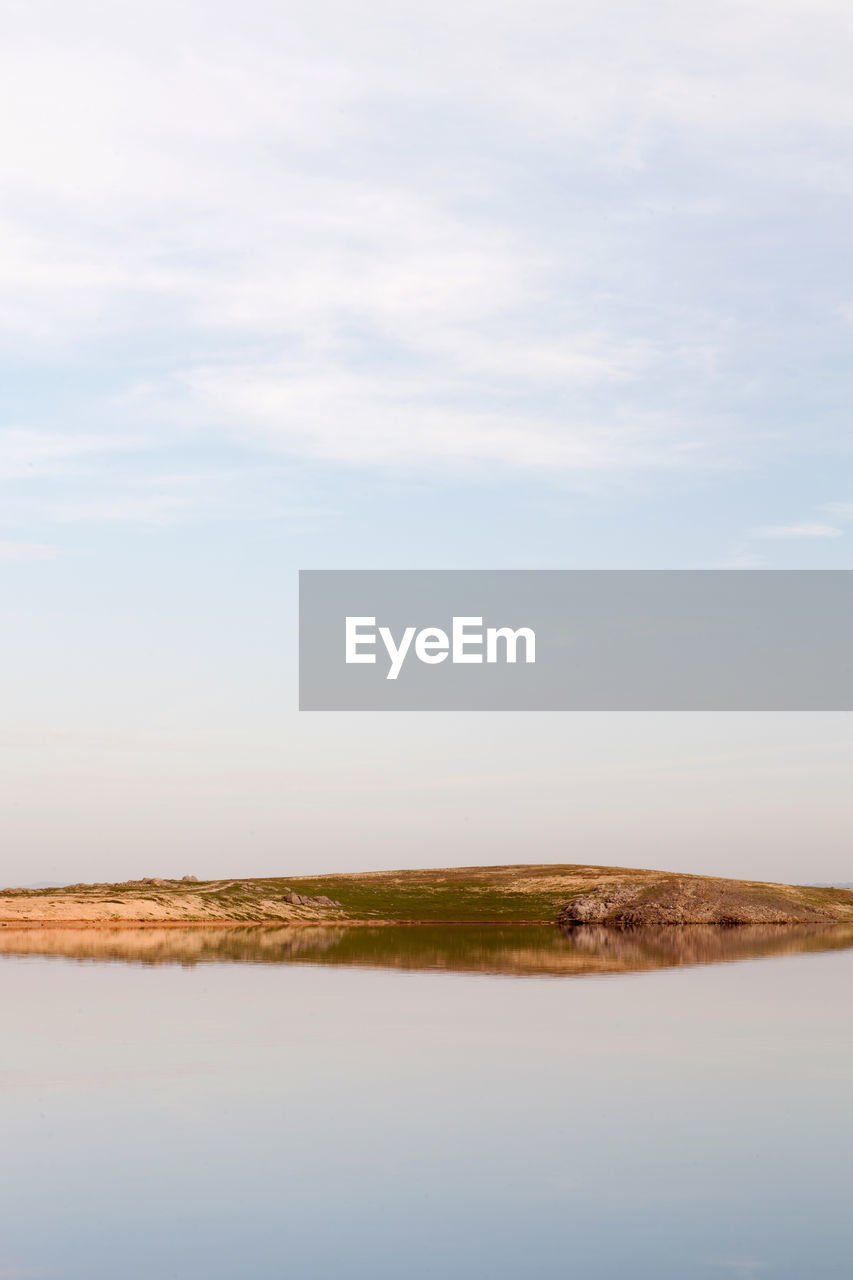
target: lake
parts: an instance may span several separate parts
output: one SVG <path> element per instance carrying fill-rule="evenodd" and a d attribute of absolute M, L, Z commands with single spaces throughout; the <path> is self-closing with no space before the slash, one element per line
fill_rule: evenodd
<path fill-rule="evenodd" d="M 853 930 L 685 930 L 633 935 L 593 929 L 564 936 L 546 927 L 429 927 L 384 929 L 0 930 L 0 996 L 3 1012 L 0 1069 L 0 1280 L 58 1276 L 88 1280 L 299 1280 L 569 1276 L 578 1280 L 826 1280 L 853 1275 L 851 1151 L 853 1147 Z"/>

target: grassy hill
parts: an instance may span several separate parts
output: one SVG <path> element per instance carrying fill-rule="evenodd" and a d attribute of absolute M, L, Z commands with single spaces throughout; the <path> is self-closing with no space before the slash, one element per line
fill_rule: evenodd
<path fill-rule="evenodd" d="M 166 880 L 154 877 L 121 883 L 6 890 L 0 893 L 0 924 L 105 924 L 418 923 L 597 923 L 641 925 L 648 923 L 790 923 L 853 922 L 853 890 L 720 879 L 649 870 L 582 865 L 520 864 L 499 866 L 411 870 L 302 877 L 247 878 L 209 881 Z"/>

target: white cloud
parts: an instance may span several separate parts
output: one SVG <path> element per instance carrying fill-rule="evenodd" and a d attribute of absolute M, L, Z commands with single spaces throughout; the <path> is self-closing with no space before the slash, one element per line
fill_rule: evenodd
<path fill-rule="evenodd" d="M 536 468 L 608 469 L 617 468 L 672 468 L 695 465 L 703 444 L 686 433 L 679 439 L 668 423 L 636 414 L 614 423 L 561 419 L 555 411 L 538 415 L 499 408 L 462 407 L 453 401 L 458 385 L 432 377 L 372 376 L 316 371 L 310 376 L 285 368 L 220 369 L 211 367 L 187 375 L 185 411 L 189 419 L 212 423 L 259 447 L 335 462 L 396 466 L 451 460 L 463 464 L 477 461 Z"/>
<path fill-rule="evenodd" d="M 843 522 L 853 521 L 853 502 L 831 502 L 823 505 L 821 509 L 838 521 Z"/>
<path fill-rule="evenodd" d="M 786 525 L 766 525 L 753 528 L 749 532 L 752 537 L 771 539 L 825 539 L 843 536 L 843 530 L 837 526 L 816 522 L 800 522 Z"/>
<path fill-rule="evenodd" d="M 63 523 L 112 522 L 166 525 L 174 523 L 191 511 L 196 516 L 212 505 L 201 498 L 198 493 L 176 494 L 157 492 L 146 494 L 120 492 L 109 498 L 93 498 L 57 503 L 46 508 L 46 514 L 54 520 Z"/>
<path fill-rule="evenodd" d="M 46 500 L 36 501 L 33 506 L 40 520 L 48 520 L 62 524 L 92 524 L 115 523 L 166 527 L 203 517 L 218 518 L 238 516 L 306 525 L 329 516 L 333 510 L 321 504 L 312 505 L 295 492 L 286 475 L 279 475 L 266 459 L 265 466 L 256 469 L 241 467 L 228 470 L 170 473 L 129 471 L 119 467 L 108 477 L 90 476 L 86 485 L 77 485 L 72 495 L 57 501 Z"/>
<path fill-rule="evenodd" d="M 757 1273 L 769 1269 L 769 1262 L 762 1260 L 734 1259 L 717 1260 L 711 1264 L 729 1271 L 733 1274 L 733 1280 L 755 1280 Z"/>
<path fill-rule="evenodd" d="M 34 561 L 51 559 L 60 553 L 61 549 L 57 546 L 22 542 L 0 542 L 0 561 Z"/>
<path fill-rule="evenodd" d="M 42 1268 L 42 1267 L 22 1265 L 0 1261 L 0 1280 L 42 1280 L 58 1275 L 55 1271 Z"/>
<path fill-rule="evenodd" d="M 145 440 L 133 434 L 103 434 L 49 431 L 19 427 L 0 428 L 0 479 L 9 480 L 67 473 L 69 469 L 77 468 L 88 459 L 102 459 L 105 455 L 139 448 Z"/>
<path fill-rule="evenodd" d="M 757 554 L 745 546 L 738 546 L 729 554 L 705 566 L 699 566 L 714 569 L 725 569 L 736 570 L 757 569 L 766 565 L 765 557 Z"/>
<path fill-rule="evenodd" d="M 97 368 L 117 366 L 122 392 L 94 398 L 88 425 L 64 445 L 42 433 L 33 460 L 0 440 L 0 476 L 82 464 L 130 433 L 145 441 L 184 431 L 340 462 L 409 464 L 481 461 L 567 469 L 722 465 L 750 454 L 750 436 L 733 414 L 705 411 L 739 341 L 731 304 L 709 296 L 684 301 L 655 263 L 670 228 L 698 227 L 743 205 L 747 179 L 781 193 L 838 190 L 840 135 L 853 121 L 848 75 L 852 41 L 848 7 L 839 0 L 763 0 L 722 9 L 706 0 L 689 7 L 667 0 L 652 13 L 621 0 L 577 11 L 538 0 L 523 8 L 508 1 L 354 6 L 326 0 L 309 7 L 155 0 L 143 8 L 35 0 L 12 15 L 0 54 L 0 147 L 5 214 L 0 231 L 0 327 L 10 348 L 31 358 L 89 356 Z M 672 180 L 661 157 L 675 144 L 710 163 L 714 181 Z M 110 406 L 116 411 L 110 432 L 94 430 Z"/>

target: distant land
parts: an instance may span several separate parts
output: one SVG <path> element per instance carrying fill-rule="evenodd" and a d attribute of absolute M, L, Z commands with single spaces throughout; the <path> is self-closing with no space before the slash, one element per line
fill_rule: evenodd
<path fill-rule="evenodd" d="M 649 870 L 587 865 L 520 864 L 516 865 L 389 871 L 303 877 L 241 878 L 201 881 L 190 876 L 177 880 L 153 877 L 113 884 L 81 884 L 58 887 L 8 889 L 0 891 L 0 926 L 234 925 L 483 924 L 558 924 L 566 928 L 593 923 L 625 928 L 665 925 L 707 924 L 722 925 L 853 923 L 853 890 L 748 881 Z"/>

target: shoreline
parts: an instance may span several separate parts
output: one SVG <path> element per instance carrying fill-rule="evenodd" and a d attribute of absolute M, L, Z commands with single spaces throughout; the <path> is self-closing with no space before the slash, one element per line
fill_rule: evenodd
<path fill-rule="evenodd" d="M 344 919 L 335 918 L 290 920 L 286 919 L 247 920 L 231 919 L 168 919 L 122 917 L 112 920 L 104 918 L 99 920 L 42 918 L 37 920 L 6 918 L 0 920 L 0 929 L 122 929 L 264 929 L 310 929 L 320 927 L 334 928 L 437 927 L 495 927 L 520 926 L 557 927 L 554 919 L 532 919 L 514 918 L 511 922 L 504 919 Z"/>

